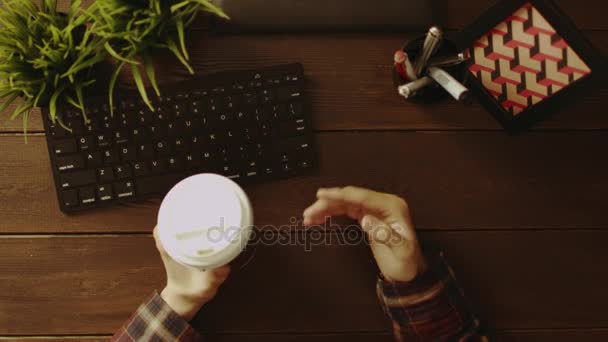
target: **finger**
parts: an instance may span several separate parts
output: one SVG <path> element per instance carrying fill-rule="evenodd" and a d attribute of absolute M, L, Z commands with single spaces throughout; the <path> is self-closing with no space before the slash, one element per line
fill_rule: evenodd
<path fill-rule="evenodd" d="M 212 271 L 213 275 L 218 276 L 228 276 L 231 270 L 229 265 L 226 265 L 215 269 Z"/>
<path fill-rule="evenodd" d="M 361 225 L 362 229 L 366 232 L 369 237 L 371 243 L 375 243 L 385 245 L 391 247 L 402 245 L 406 238 L 397 231 L 393 229 L 383 221 L 377 218 L 372 215 L 365 215 L 361 221 Z"/>
<path fill-rule="evenodd" d="M 304 225 L 320 224 L 324 223 L 328 216 L 336 216 L 341 215 L 346 213 L 341 203 L 333 201 L 329 201 L 321 199 L 318 200 L 304 211 L 303 215 L 304 219 Z"/>
<path fill-rule="evenodd" d="M 219 268 L 212 271 L 212 274 L 214 279 L 214 283 L 219 284 L 223 283 L 228 277 L 230 273 L 230 267 L 228 266 L 224 266 Z"/>
<path fill-rule="evenodd" d="M 165 249 L 160 240 L 158 232 L 158 227 L 156 226 L 153 231 L 153 235 L 157 249 L 162 256 L 167 255 L 167 253 Z"/>
<path fill-rule="evenodd" d="M 388 199 L 388 195 L 370 190 L 351 186 L 341 188 L 318 189 L 317 198 L 335 202 L 341 202 L 351 208 L 351 211 L 375 214 L 382 216 L 391 203 Z"/>

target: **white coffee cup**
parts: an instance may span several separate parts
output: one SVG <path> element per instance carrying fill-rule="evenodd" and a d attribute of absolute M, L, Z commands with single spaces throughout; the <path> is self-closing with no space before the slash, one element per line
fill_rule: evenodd
<path fill-rule="evenodd" d="M 253 216 L 250 201 L 241 187 L 230 179 L 217 174 L 200 174 L 185 179 L 173 187 L 163 200 L 158 215 L 158 236 L 169 256 L 181 264 L 201 269 L 213 269 L 227 264 L 236 258 L 247 245 L 252 230 Z"/>

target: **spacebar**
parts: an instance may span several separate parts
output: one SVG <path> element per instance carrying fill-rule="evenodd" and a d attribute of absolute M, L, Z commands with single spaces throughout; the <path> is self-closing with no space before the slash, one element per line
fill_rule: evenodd
<path fill-rule="evenodd" d="M 163 194 L 167 192 L 176 184 L 180 181 L 184 179 L 188 175 L 181 173 L 177 174 L 171 174 L 149 177 L 137 178 L 135 182 L 137 196 L 155 194 Z"/>

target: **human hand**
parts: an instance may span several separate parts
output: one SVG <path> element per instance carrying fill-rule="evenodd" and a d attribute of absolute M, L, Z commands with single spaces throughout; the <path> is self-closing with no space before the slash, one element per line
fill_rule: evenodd
<path fill-rule="evenodd" d="M 427 267 L 418 242 L 407 204 L 402 198 L 393 195 L 355 187 L 350 186 L 343 188 L 320 188 L 317 193 L 317 201 L 303 212 L 304 225 L 323 224 L 328 217 L 333 216 L 345 215 L 358 221 L 369 237 L 371 248 L 380 270 L 387 281 L 412 281 L 419 274 L 424 272 Z"/>
<path fill-rule="evenodd" d="M 188 321 L 191 320 L 204 304 L 214 298 L 219 288 L 229 275 L 230 270 L 229 266 L 224 266 L 216 269 L 202 270 L 180 264 L 171 258 L 167 253 L 158 237 L 157 228 L 154 228 L 154 237 L 156 246 L 161 256 L 166 271 L 167 279 L 167 284 L 160 294 L 163 299 L 174 311 Z"/>

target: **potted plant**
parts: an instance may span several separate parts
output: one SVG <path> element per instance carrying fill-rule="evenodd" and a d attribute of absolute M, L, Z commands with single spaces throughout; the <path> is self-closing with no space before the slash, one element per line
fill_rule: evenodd
<path fill-rule="evenodd" d="M 202 11 L 209 12 L 224 18 L 229 18 L 222 10 L 207 0 L 97 0 L 88 11 L 95 25 L 94 34 L 104 39 L 104 49 L 117 61 L 117 66 L 111 78 L 109 86 L 109 94 L 110 108 L 113 108 L 113 94 L 115 85 L 119 75 L 124 67 L 129 67 L 138 90 L 144 102 L 153 110 L 146 89 L 146 85 L 142 73 L 143 69 L 156 95 L 161 96 L 155 78 L 155 71 L 152 62 L 152 56 L 157 49 L 169 49 L 190 73 L 195 74 L 189 63 L 189 56 L 185 42 L 185 30 L 194 20 L 198 13 Z"/>
<path fill-rule="evenodd" d="M 195 73 L 189 63 L 189 58 L 185 43 L 185 28 L 191 24 L 199 12 L 204 11 L 228 18 L 222 10 L 207 0 L 98 0 L 84 11 L 79 0 L 71 0 L 68 13 L 58 13 L 56 0 L 41 0 L 39 6 L 32 0 L 5 0 L 0 15 L 0 114 L 18 99 L 22 101 L 10 115 L 11 120 L 22 116 L 26 133 L 28 116 L 33 107 L 48 107 L 51 120 L 68 130 L 61 120 L 60 109 L 72 107 L 81 111 L 87 120 L 84 104 L 85 89 L 96 82 L 95 67 L 105 61 L 113 61 L 116 66 L 109 81 L 110 98 L 110 108 L 112 108 L 112 95 L 120 71 L 128 65 L 144 102 L 151 107 L 141 70 L 145 73 L 156 94 L 160 95 L 151 58 L 156 49 L 169 49 L 191 73 Z"/>
<path fill-rule="evenodd" d="M 72 106 L 82 111 L 85 116 L 83 94 L 84 90 L 96 81 L 91 72 L 93 66 L 106 58 L 102 42 L 99 38 L 92 35 L 90 30 L 85 29 L 87 17 L 82 11 L 80 1 L 72 1 L 68 13 L 57 13 L 55 0 L 42 0 L 38 7 L 33 1 L 15 0 L 6 0 L 0 13 L 0 100 L 0 113 L 20 97 L 21 102 L 10 115 L 10 119 L 23 118 L 25 133 L 27 129 L 27 121 L 30 111 L 35 107 L 48 106 L 51 120 L 63 125 L 57 109 L 64 106 Z"/>

